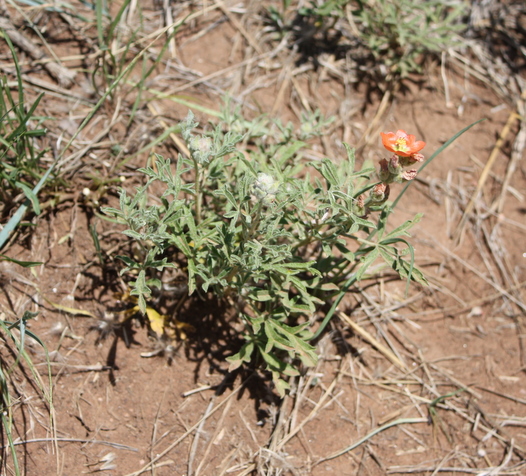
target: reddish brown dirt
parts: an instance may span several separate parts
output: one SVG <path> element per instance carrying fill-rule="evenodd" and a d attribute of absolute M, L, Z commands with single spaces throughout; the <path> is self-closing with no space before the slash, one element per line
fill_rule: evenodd
<path fill-rule="evenodd" d="M 31 271 L 3 261 L 0 271 L 2 291 L 0 300 L 8 316 L 21 315 L 25 309 L 39 312 L 29 328 L 45 341 L 52 360 L 54 421 L 58 443 L 54 448 L 47 410 L 22 374 L 14 379 L 22 400 L 15 406 L 15 437 L 29 442 L 16 447 L 26 475 L 132 474 L 170 447 L 155 469 L 155 476 L 187 474 L 190 455 L 194 456 L 192 468 L 201 475 L 249 474 L 251 463 L 268 459 L 275 471 L 261 474 L 359 475 L 408 474 L 410 468 L 421 468 L 416 474 L 431 474 L 435 467 L 473 469 L 499 465 L 510 451 L 511 461 L 516 463 L 526 447 L 525 414 L 526 394 L 525 357 L 519 343 L 524 339 L 524 314 L 502 299 L 502 289 L 493 286 L 477 245 L 483 241 L 469 221 L 458 243 L 451 238 L 460 219 L 458 203 L 461 189 L 464 208 L 475 188 L 482 169 L 513 107 L 508 105 L 496 112 L 491 111 L 503 102 L 486 87 L 471 80 L 467 92 L 463 78 L 449 71 L 453 108 L 447 107 L 437 71 L 431 70 L 423 86 L 411 85 L 406 93 L 398 95 L 378 130 L 406 129 L 427 142 L 425 152 L 428 156 L 456 132 L 483 117 L 487 120 L 473 127 L 437 158 L 411 187 L 392 218 L 392 226 L 419 213 L 425 214 L 411 234 L 418 261 L 430 278 L 431 288 L 412 287 L 409 296 L 424 295 L 388 315 L 373 318 L 383 326 L 389 325 L 389 336 L 410 370 L 402 373 L 367 343 L 335 321 L 331 340 L 328 335 L 318 344 L 323 357 L 309 380 L 310 387 L 294 418 L 295 426 L 308 416 L 338 374 L 333 390 L 312 419 L 275 456 L 266 452 L 276 419 L 291 410 L 295 395 L 280 401 L 264 378 L 252 377 L 238 390 L 248 372 L 228 379 L 221 341 L 209 345 L 210 335 L 191 334 L 169 360 L 162 356 L 147 358 L 140 356 L 156 348 L 145 327 L 130 321 L 130 325 L 101 339 L 101 319 L 117 304 L 113 294 L 122 290 L 114 261 L 108 257 L 109 268 L 102 270 L 87 226 L 96 225 L 103 250 L 114 256 L 116 245 L 125 243 L 111 224 L 98 219 L 79 193 L 86 183 L 72 175 L 72 199 L 34 221 L 39 226 L 22 241 L 23 235 L 8 250 L 12 258 L 44 262 Z M 180 47 L 180 57 L 185 66 L 207 75 L 242 60 L 241 48 L 232 46 L 236 32 L 227 21 L 200 38 Z M 524 204 L 508 193 L 502 216 L 484 222 L 502 252 L 502 259 L 513 268 L 518 283 L 523 283 L 526 267 L 523 230 L 509 220 L 524 225 Z M 326 115 L 336 114 L 343 98 L 365 105 L 363 116 L 354 115 L 347 141 L 357 140 L 374 116 L 377 104 L 366 103 L 360 91 L 346 94 L 339 82 L 328 79 L 312 94 L 308 74 L 298 84 Z M 429 418 L 425 402 L 465 387 L 465 391 L 450 396 L 451 406 L 437 410 L 436 421 L 392 427 L 338 458 L 316 464 L 318 460 L 339 451 L 385 423 L 403 417 Z M 385 282 L 369 291 L 376 302 L 387 308 L 405 300 L 403 284 Z M 258 90 L 252 97 L 268 112 L 279 92 L 279 85 Z M 503 178 L 508 162 L 513 129 L 492 171 L 496 178 Z M 210 325 L 211 306 L 186 310 L 188 319 Z M 382 155 L 379 138 L 360 152 L 363 159 L 378 160 Z M 491 177 L 483 193 L 486 204 L 500 195 L 499 181 Z M 172 120 L 184 118 L 186 107 L 164 102 L 163 106 Z M 524 169 L 517 169 L 510 186 L 522 193 L 526 188 Z M 207 106 L 217 108 L 217 99 L 198 90 L 189 90 Z M 49 303 L 91 312 L 100 319 L 70 314 Z M 325 141 L 337 157 L 344 153 L 334 140 L 340 129 Z M 363 314 L 355 313 L 359 322 L 371 332 L 377 332 Z M 208 410 L 215 411 L 196 434 L 194 427 Z M 31 358 L 44 363 L 42 350 L 34 343 Z M 275 110 L 286 120 L 295 117 L 285 105 Z M 46 98 L 46 114 L 57 114 L 58 105 Z M 514 442 L 515 453 L 498 439 Z M 211 387 L 186 397 L 184 393 L 207 386 Z M 103 469 L 110 453 L 112 469 Z M 138 157 L 132 164 L 139 167 L 145 157 Z M 37 367 L 45 380 L 45 364 Z M 87 135 L 95 135 L 101 123 Z M 499 429 L 496 436 L 488 428 Z"/>

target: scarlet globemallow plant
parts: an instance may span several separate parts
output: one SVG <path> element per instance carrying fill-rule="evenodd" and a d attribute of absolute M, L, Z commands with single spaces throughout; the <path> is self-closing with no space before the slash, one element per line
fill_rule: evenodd
<path fill-rule="evenodd" d="M 146 183 L 130 196 L 121 190 L 120 208 L 106 208 L 105 212 L 129 228 L 124 233 L 139 243 L 142 254 L 135 256 L 121 256 L 132 294 L 137 296 L 140 309 L 145 312 L 155 286 L 157 303 L 170 298 L 170 286 L 166 285 L 168 268 L 177 268 L 187 279 L 188 298 L 197 306 L 200 299 L 214 298 L 233 308 L 231 315 L 244 325 L 233 324 L 245 341 L 239 350 L 228 357 L 231 372 L 242 365 L 259 366 L 270 373 L 281 396 L 289 387 L 288 380 L 316 364 L 317 356 L 313 341 L 324 329 L 332 314 L 327 312 L 321 325 L 317 319 L 332 301 L 334 309 L 343 290 L 371 277 L 370 266 L 379 258 L 404 278 L 425 282 L 423 275 L 415 268 L 413 248 L 404 237 L 414 221 L 409 221 L 387 234 L 385 220 L 375 218 L 375 212 L 385 210 L 390 181 L 403 181 L 402 163 L 416 161 L 423 143 L 412 140 L 411 136 L 398 134 L 397 149 L 413 153 L 408 157 L 395 154 L 389 161 L 382 161 L 378 175 L 367 163 L 356 168 L 354 150 L 346 145 L 347 157 L 337 160 L 327 158 L 311 160 L 303 155 L 305 130 L 315 131 L 317 127 L 304 123 L 296 132 L 291 124 L 285 125 L 261 118 L 251 122 L 233 114 L 225 115 L 222 123 L 209 133 L 197 133 L 198 124 L 191 113 L 181 124 L 181 133 L 191 155 L 170 160 L 155 155 L 147 167 L 138 170 L 146 176 Z M 179 319 L 174 315 L 166 317 L 161 326 L 149 323 L 153 335 L 170 345 L 169 321 Z M 197 329 L 204 323 L 192 322 Z"/>

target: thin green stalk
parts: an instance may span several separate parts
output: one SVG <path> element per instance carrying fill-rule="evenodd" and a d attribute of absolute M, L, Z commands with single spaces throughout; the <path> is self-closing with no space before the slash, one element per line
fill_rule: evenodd
<path fill-rule="evenodd" d="M 257 205 L 256 215 L 253 220 L 249 229 L 247 233 L 244 228 L 243 235 L 243 242 L 247 242 L 254 234 L 260 221 L 263 204 L 261 200 Z M 239 274 L 240 270 L 239 266 L 234 266 L 227 276 L 225 277 L 226 281 L 231 282 L 233 277 Z"/>
<path fill-rule="evenodd" d="M 254 219 L 252 221 L 250 228 L 246 234 L 245 236 L 245 240 L 243 241 L 247 241 L 252 237 L 253 237 L 256 230 L 260 222 L 261 218 L 261 214 L 263 205 L 263 201 L 259 201 L 257 205 L 257 207 Z"/>
<path fill-rule="evenodd" d="M 199 225 L 201 221 L 201 211 L 202 197 L 200 191 L 200 184 L 199 163 L 192 157 L 194 165 L 195 175 L 195 195 L 196 209 L 195 207 L 196 213 L 196 225 Z"/>
<path fill-rule="evenodd" d="M 341 278 L 349 275 L 357 264 L 356 261 L 349 262 L 346 258 L 341 258 L 339 262 L 334 267 L 332 270 L 332 275 L 331 282 L 335 283 L 335 284 L 339 283 Z"/>
<path fill-rule="evenodd" d="M 227 276 L 224 278 L 229 284 L 235 275 L 239 274 L 240 270 L 238 266 L 234 266 Z"/>
<path fill-rule="evenodd" d="M 97 0 L 95 4 L 96 16 L 97 31 L 99 44 L 99 49 L 104 50 L 108 49 L 108 48 L 104 40 L 103 15 L 104 6 L 102 5 L 103 1 L 101 0 Z"/>
<path fill-rule="evenodd" d="M 375 429 L 365 436 L 344 449 L 337 452 L 327 457 L 321 459 L 314 464 L 317 465 L 321 463 L 338 457 L 353 450 L 367 441 L 379 433 L 388 429 L 395 426 L 407 424 L 428 423 L 428 418 L 401 418 L 388 423 Z"/>

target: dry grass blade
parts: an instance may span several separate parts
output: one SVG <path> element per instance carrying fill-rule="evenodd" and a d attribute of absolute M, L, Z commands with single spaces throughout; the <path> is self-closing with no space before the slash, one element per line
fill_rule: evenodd
<path fill-rule="evenodd" d="M 170 137 L 179 151 L 187 157 L 190 157 L 190 153 L 184 142 L 174 133 L 170 133 Z M 168 131 L 169 127 L 168 124 L 162 119 L 154 103 L 149 101 L 148 106 L 150 111 L 154 117 L 158 117 L 159 122 L 164 129 Z"/>
<path fill-rule="evenodd" d="M 453 258 L 484 281 L 489 284 L 495 289 L 502 295 L 506 297 L 511 301 L 515 303 L 521 310 L 526 311 L 526 304 L 512 295 L 504 288 L 487 277 L 467 261 L 461 258 L 439 243 L 435 241 L 435 244 L 445 252 L 448 255 Z M 519 289 L 522 287 L 517 285 L 510 289 Z"/>
<path fill-rule="evenodd" d="M 230 72 L 240 68 L 254 63 L 264 59 L 272 57 L 276 52 L 268 52 L 257 56 L 254 56 L 233 65 L 209 74 L 205 76 L 198 78 L 183 85 L 174 88 L 163 94 L 166 96 L 170 96 L 190 88 L 199 84 L 204 83 L 210 80 L 224 75 Z"/>
<path fill-rule="evenodd" d="M 210 385 L 205 385 L 189 391 L 183 393 L 182 395 L 185 399 L 186 398 L 194 394 L 209 390 L 213 389 L 214 388 Z"/>
<path fill-rule="evenodd" d="M 509 186 L 511 180 L 516 170 L 518 162 L 521 160 L 526 144 L 526 88 L 525 86 L 517 106 L 517 112 L 520 118 L 520 126 L 512 148 L 511 157 L 502 186 L 502 192 L 496 203 L 496 213 L 501 214 L 504 208 L 505 199 Z"/>
<path fill-rule="evenodd" d="M 479 389 L 484 391 L 498 396 L 521 404 L 526 405 L 526 400 L 512 396 L 504 394 L 505 393 L 500 392 L 490 389 L 484 387 L 478 386 Z"/>
<path fill-rule="evenodd" d="M 437 314 L 452 315 L 456 315 L 471 311 L 474 307 L 493 302 L 502 298 L 502 292 L 497 292 L 488 296 L 469 301 L 466 305 L 461 307 L 451 306 L 444 308 L 418 312 L 413 316 L 413 320 L 420 321 L 417 318 L 418 315 L 423 316 L 427 316 Z M 526 281 L 506 289 L 504 290 L 509 294 L 526 287 Z"/>
<path fill-rule="evenodd" d="M 484 437 L 476 437 L 475 432 L 471 435 L 479 441 L 483 441 L 488 438 L 491 437 L 496 439 L 503 448 L 512 448 L 514 453 L 523 460 L 526 456 L 526 450 L 514 442 L 513 438 L 500 426 L 491 421 L 491 418 L 479 406 L 474 403 L 471 404 L 476 411 L 476 416 L 472 417 L 467 411 L 461 409 L 450 403 L 448 405 L 442 408 L 455 412 L 454 413 L 462 418 L 484 433 Z M 484 423 L 481 422 L 482 419 Z"/>
<path fill-rule="evenodd" d="M 211 437 L 199 464 L 195 472 L 195 476 L 198 476 L 205 467 L 207 463 L 207 458 L 214 444 L 216 444 L 216 440 L 221 432 L 225 431 L 224 425 L 224 421 L 230 409 L 233 400 L 231 398 L 226 405 L 220 418 L 217 424 L 216 429 L 214 433 Z"/>
<path fill-rule="evenodd" d="M 115 448 L 134 452 L 138 452 L 138 449 L 133 447 L 109 441 L 88 439 L 71 438 L 61 437 L 57 437 L 55 438 L 38 438 L 27 440 L 13 442 L 14 446 L 27 445 L 25 444 L 48 442 L 75 442 L 87 444 L 92 444 L 109 446 Z M 2 450 L 6 446 L 0 447 Z"/>
<path fill-rule="evenodd" d="M 215 399 L 215 396 L 211 398 L 208 406 L 205 411 L 200 424 L 196 430 L 193 442 L 192 443 L 187 465 L 187 476 L 193 476 L 193 464 L 197 450 L 201 434 L 202 434 L 205 423 L 213 407 Z"/>
<path fill-rule="evenodd" d="M 275 451 L 277 452 L 283 449 L 284 446 L 313 418 L 314 418 L 334 389 L 341 377 L 341 373 L 337 373 L 339 374 L 333 380 L 331 384 L 324 393 L 308 416 L 298 425 L 289 432 L 276 444 Z"/>
<path fill-rule="evenodd" d="M 389 88 L 384 94 L 373 119 L 369 124 L 366 130 L 358 142 L 357 150 L 359 151 L 368 144 L 371 139 L 373 131 L 377 128 L 378 123 L 379 123 L 386 112 L 392 100 L 392 92 Z M 398 89 L 399 85 L 395 88 Z"/>
<path fill-rule="evenodd" d="M 368 332 L 363 328 L 351 320 L 349 316 L 340 311 L 338 315 L 353 331 L 370 344 L 386 357 L 389 361 L 395 365 L 400 369 L 406 371 L 408 370 L 406 365 L 389 349 L 381 343 Z"/>
<path fill-rule="evenodd" d="M 227 8 L 222 0 L 214 0 L 217 5 L 225 14 L 228 18 L 231 23 L 235 26 L 247 41 L 250 45 L 259 55 L 264 54 L 260 46 L 253 37 L 244 27 L 241 23 Z"/>
<path fill-rule="evenodd" d="M 281 83 L 273 105 L 271 111 L 271 115 L 275 115 L 283 106 L 285 102 L 284 100 L 285 94 L 289 85 L 291 81 L 292 76 L 291 70 L 291 66 L 292 65 L 288 64 L 284 66 L 280 75 Z"/>
<path fill-rule="evenodd" d="M 454 467 L 443 467 L 438 469 L 430 466 L 394 466 L 387 469 L 387 474 L 421 474 L 434 472 L 439 473 L 464 474 L 473 474 L 479 476 L 501 475 L 516 476 L 521 476 L 526 466 L 523 462 L 506 469 L 500 469 L 500 467 L 484 468 Z"/>
<path fill-rule="evenodd" d="M 475 202 L 483 188 L 494 164 L 508 135 L 515 120 L 521 117 L 515 111 L 511 112 L 505 125 L 504 126 L 485 166 L 478 181 L 477 186 L 467 206 L 454 234 L 454 240 L 458 242 L 460 239 L 465 223 L 473 209 Z"/>
<path fill-rule="evenodd" d="M 165 456 L 170 452 L 202 425 L 203 422 L 210 417 L 221 408 L 243 388 L 244 388 L 248 380 L 245 380 L 214 408 L 207 412 L 203 417 L 176 440 L 172 443 L 164 450 L 156 455 L 156 457 L 136 472 L 130 473 L 125 476 L 138 476 L 151 469 L 155 463 Z M 212 397 L 212 402 L 213 400 L 215 397 Z"/>

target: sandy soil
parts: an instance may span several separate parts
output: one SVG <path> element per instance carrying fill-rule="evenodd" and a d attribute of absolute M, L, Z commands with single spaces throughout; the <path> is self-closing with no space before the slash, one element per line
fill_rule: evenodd
<path fill-rule="evenodd" d="M 120 175 L 130 190 L 139 179 L 134 170 L 146 163 L 148 152 L 131 155 L 186 115 L 187 105 L 165 99 L 142 103 L 130 127 L 127 122 L 136 93 L 123 86 L 82 133 L 70 153 L 82 152 L 64 165 L 65 188 L 57 184 L 45 197 L 47 205 L 40 217 L 28 217 L 37 227 L 22 230 L 3 252 L 13 258 L 45 263 L 29 271 L 9 262 L 0 262 L 0 302 L 5 318 L 13 320 L 28 310 L 39 312 L 28 326 L 45 341 L 50 356 L 53 388 L 53 415 L 26 368 L 16 370 L 12 380 L 14 428 L 22 474 L 33 475 L 250 475 L 521 474 L 526 448 L 525 271 L 525 169 L 520 161 L 503 189 L 521 123 L 515 117 L 460 234 L 457 229 L 505 124 L 519 105 L 461 69 L 457 62 L 427 64 L 424 74 L 407 80 L 381 117 L 376 117 L 382 94 L 348 82 L 335 57 L 325 53 L 317 70 L 311 63 L 295 64 L 297 53 L 285 48 L 275 54 L 256 28 L 261 22 L 255 1 L 242 13 L 204 1 L 211 9 L 191 22 L 176 35 L 176 54 L 158 67 L 146 86 L 218 111 L 224 91 L 243 99 L 248 115 L 257 109 L 294 122 L 307 105 L 339 120 L 314 150 L 325 156 L 344 158 L 343 140 L 358 147 L 360 160 L 383 158 L 378 131 L 403 129 L 426 141 L 427 157 L 463 127 L 485 118 L 457 140 L 422 172 L 392 217 L 392 226 L 421 212 L 425 214 L 412 233 L 418 263 L 430 280 L 429 288 L 412 287 L 405 297 L 403 284 L 386 275 L 348 297 L 344 310 L 353 321 L 397 353 L 404 367 L 398 368 L 342 321 L 333 321 L 330 331 L 319 341 L 320 364 L 293 382 L 293 392 L 282 400 L 277 396 L 267 375 L 246 370 L 229 375 L 224 357 L 233 351 L 216 302 L 194 302 L 177 317 L 197 329 L 171 353 L 145 357 L 160 348 L 139 318 L 118 327 L 112 324 L 123 288 L 115 255 L 132 248 L 114 225 L 100 218 L 99 205 L 115 202 L 119 183 L 99 184 Z M 77 73 L 74 86 L 66 91 L 24 52 L 18 52 L 31 97 L 39 92 L 37 80 L 49 85 L 41 105 L 51 147 L 71 136 L 98 97 L 87 71 L 101 60 L 94 55 L 97 31 L 92 26 L 81 30 L 71 17 L 41 10 L 34 19 L 59 58 L 83 55 L 63 62 Z M 147 33 L 161 27 L 163 9 L 143 5 Z M 29 340 L 30 353 L 45 383 L 47 369 L 41 347 Z M 6 74 L 13 71 L 9 53 L 3 42 L 0 66 Z M 5 436 L 2 474 L 14 474 Z M 176 146 L 168 139 L 154 151 L 175 157 Z M 105 261 L 102 267 L 89 228 L 97 231 Z M 11 358 L 7 342 L 2 351 L 2 366 Z M 20 15 L 10 9 L 12 22 L 21 24 Z M 115 164 L 129 156 L 129 162 L 115 172 Z M 255 40 L 260 52 L 250 46 L 245 33 Z M 205 112 L 195 111 L 201 121 L 209 120 Z M 25 32 L 35 42 L 41 41 L 30 31 Z M 374 119 L 376 125 L 362 138 Z M 74 314 L 73 308 L 92 315 Z M 106 86 L 97 76 L 98 88 Z M 81 13 L 94 16 L 82 6 Z"/>

